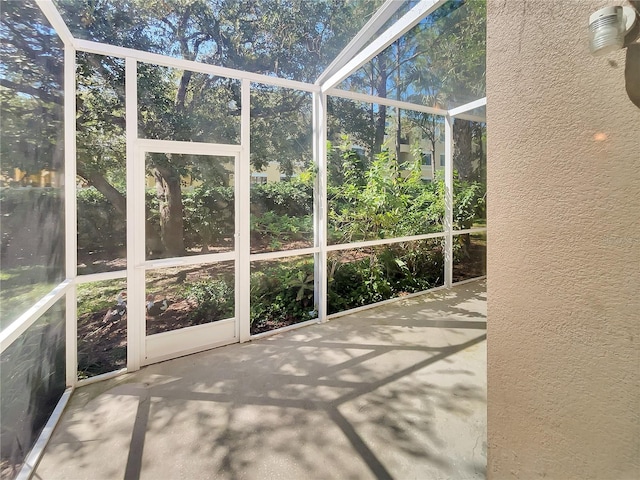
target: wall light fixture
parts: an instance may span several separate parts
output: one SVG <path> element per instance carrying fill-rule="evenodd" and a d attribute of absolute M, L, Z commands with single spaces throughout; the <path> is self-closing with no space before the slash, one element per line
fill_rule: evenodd
<path fill-rule="evenodd" d="M 597 56 L 604 55 L 613 51 L 623 48 L 625 37 L 631 30 L 635 24 L 637 15 L 635 9 L 629 6 L 614 6 L 600 9 L 591 15 L 589 19 L 589 32 L 591 53 Z"/>

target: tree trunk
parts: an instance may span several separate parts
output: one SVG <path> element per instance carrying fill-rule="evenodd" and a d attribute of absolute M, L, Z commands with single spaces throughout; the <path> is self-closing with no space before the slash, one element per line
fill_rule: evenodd
<path fill-rule="evenodd" d="M 474 122 L 472 125 L 473 139 L 473 144 L 476 145 L 476 151 L 474 154 L 475 160 L 478 160 L 478 165 L 473 174 L 473 179 L 477 181 L 486 183 L 486 161 L 483 143 L 483 128 L 481 123 Z"/>
<path fill-rule="evenodd" d="M 126 198 L 104 178 L 101 174 L 94 172 L 84 170 L 80 164 L 77 165 L 77 174 L 88 182 L 92 186 L 96 188 L 113 206 L 119 213 L 126 217 Z"/>
<path fill-rule="evenodd" d="M 183 112 L 185 108 L 185 103 L 188 86 L 192 77 L 192 72 L 187 70 L 183 74 L 180 81 L 179 87 L 176 94 L 175 104 L 176 108 L 179 112 Z"/>
<path fill-rule="evenodd" d="M 386 105 L 380 105 L 376 122 L 375 129 L 374 146 L 372 156 L 377 154 L 381 152 L 384 142 L 386 127 L 385 123 L 386 121 Z"/>
<path fill-rule="evenodd" d="M 183 231 L 183 208 L 181 195 L 180 174 L 174 169 L 168 166 L 156 164 L 153 170 L 153 174 L 156 186 L 156 192 L 159 203 L 159 208 L 161 235 L 162 243 L 167 254 L 171 256 L 182 256 L 185 252 Z"/>
<path fill-rule="evenodd" d="M 466 120 L 455 119 L 453 127 L 453 163 L 454 169 L 458 171 L 459 179 L 463 181 L 470 181 L 473 172 L 472 163 L 472 132 L 470 122 Z"/>

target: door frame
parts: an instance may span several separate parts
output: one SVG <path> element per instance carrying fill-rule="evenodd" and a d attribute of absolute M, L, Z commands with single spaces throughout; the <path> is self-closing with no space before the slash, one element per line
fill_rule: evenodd
<path fill-rule="evenodd" d="M 244 301 L 248 302 L 248 292 L 242 292 L 240 286 L 241 274 L 240 269 L 242 256 L 248 256 L 250 252 L 241 250 L 240 239 L 247 234 L 248 223 L 240 220 L 241 192 L 241 184 L 240 167 L 242 147 L 237 145 L 142 139 L 137 139 L 134 146 L 133 197 L 134 217 L 127 220 L 127 227 L 134 230 L 134 242 L 133 251 L 134 269 L 128 280 L 128 328 L 133 328 L 132 333 L 139 338 L 135 339 L 133 344 L 137 345 L 140 365 L 146 365 L 240 341 L 241 322 L 240 306 Z M 139 219 L 146 219 L 145 195 L 146 183 L 146 153 L 165 153 L 233 157 L 234 161 L 234 249 L 229 252 L 150 260 L 146 260 L 146 224 Z M 156 268 L 219 262 L 234 260 L 234 317 L 206 324 L 182 328 L 151 335 L 146 335 L 146 271 Z"/>

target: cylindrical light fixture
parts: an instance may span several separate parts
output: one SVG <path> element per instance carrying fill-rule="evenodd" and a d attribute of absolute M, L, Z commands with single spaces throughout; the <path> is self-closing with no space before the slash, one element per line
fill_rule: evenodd
<path fill-rule="evenodd" d="M 631 7 L 614 6 L 600 9 L 591 15 L 589 19 L 589 28 L 590 46 L 592 54 L 599 56 L 623 48 L 625 35 L 633 28 L 636 20 L 636 11 Z"/>

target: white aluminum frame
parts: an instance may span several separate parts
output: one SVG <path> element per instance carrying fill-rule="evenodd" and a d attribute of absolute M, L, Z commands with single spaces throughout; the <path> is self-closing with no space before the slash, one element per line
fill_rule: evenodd
<path fill-rule="evenodd" d="M 487 232 L 487 228 L 452 230 L 452 147 L 453 117 L 486 123 L 485 118 L 467 112 L 486 104 L 486 97 L 449 110 L 435 108 L 333 88 L 442 4 L 446 0 L 423 0 L 366 47 L 361 48 L 401 5 L 395 0 L 388 0 L 313 84 L 248 72 L 74 38 L 52 0 L 34 0 L 64 44 L 65 201 L 66 278 L 0 333 L 0 352 L 2 352 L 64 296 L 66 307 L 66 382 L 68 386 L 34 447 L 27 458 L 18 478 L 27 478 L 33 474 L 44 448 L 76 385 L 85 385 L 135 370 L 148 363 L 145 358 L 145 299 L 144 271 L 149 268 L 236 259 L 236 337 L 242 342 L 412 297 L 420 292 L 327 316 L 327 296 L 326 273 L 328 252 L 430 238 L 445 238 L 445 286 L 431 289 L 432 292 L 452 285 L 452 247 L 453 235 Z M 136 152 L 142 146 L 162 147 L 167 154 L 172 147 L 197 151 L 197 144 L 138 139 L 137 120 L 137 61 L 241 80 L 242 95 L 241 118 L 241 142 L 240 146 L 216 145 L 223 148 L 210 155 L 221 154 L 227 146 L 235 148 L 236 216 L 236 243 L 233 253 L 147 261 L 144 257 L 144 223 L 136 224 L 133 219 L 145 217 L 144 204 L 135 200 L 137 191 L 144 188 L 144 163 L 136 165 Z M 439 233 L 352 243 L 343 245 L 327 245 L 327 154 L 326 150 L 327 94 L 359 101 L 381 104 L 443 116 L 446 121 L 445 151 L 446 155 L 445 177 L 446 199 L 445 230 Z M 76 88 L 75 65 L 77 51 L 125 58 L 127 205 L 127 270 L 77 276 L 76 138 L 75 105 Z M 313 94 L 313 152 L 318 171 L 314 193 L 314 247 L 297 250 L 250 254 L 249 230 L 250 200 L 250 81 L 308 92 Z M 90 282 L 126 278 L 128 291 L 127 368 L 79 381 L 77 377 L 77 285 Z M 319 315 L 317 319 L 252 336 L 249 329 L 249 293 L 239 296 L 243 286 L 250 285 L 250 262 L 311 254 L 315 257 L 315 296 Z M 173 337 L 173 332 L 166 332 L 165 338 Z M 456 283 L 460 284 L 479 279 L 471 279 Z M 195 345 L 195 351 L 203 348 Z"/>
<path fill-rule="evenodd" d="M 354 242 L 346 244 L 342 244 L 328 245 L 326 248 L 327 251 L 333 251 L 348 250 L 358 248 L 365 248 L 369 247 L 394 244 L 395 243 L 399 243 L 416 241 L 428 239 L 441 238 L 446 236 L 446 231 L 438 232 L 400 237 L 396 237 L 372 240 Z"/>
<path fill-rule="evenodd" d="M 451 109 L 448 112 L 450 116 L 455 117 L 466 112 L 479 108 L 486 105 L 486 97 L 468 103 Z"/>
<path fill-rule="evenodd" d="M 309 247 L 299 249 L 283 250 L 268 252 L 254 253 L 250 254 L 250 258 L 251 262 L 257 261 L 272 260 L 290 257 L 309 255 L 313 254 L 317 254 L 321 252 L 321 247 Z"/>
<path fill-rule="evenodd" d="M 321 321 L 326 320 L 326 269 L 327 252 L 332 251 L 443 236 L 448 239 L 446 252 L 450 260 L 452 237 L 468 231 L 451 230 L 452 197 L 451 130 L 445 144 L 447 155 L 445 171 L 448 206 L 445 221 L 445 233 L 361 242 L 345 245 L 327 245 L 326 152 L 326 108 L 327 94 L 348 99 L 441 115 L 450 120 L 454 117 L 478 122 L 486 119 L 466 113 L 486 104 L 486 97 L 449 110 L 435 108 L 332 88 L 339 82 L 377 54 L 442 4 L 444 0 L 423 0 L 391 27 L 349 61 L 345 60 L 371 37 L 371 28 L 384 23 L 398 7 L 389 0 L 319 78 L 316 85 L 186 60 L 74 38 L 51 0 L 35 0 L 65 45 L 65 136 L 66 252 L 66 280 L 20 317 L 0 334 L 1 346 L 5 348 L 40 317 L 52 304 L 66 294 L 67 310 L 67 347 L 68 386 L 76 383 L 72 368 L 76 363 L 76 285 L 96 281 L 127 278 L 129 294 L 128 307 L 132 317 L 144 313 L 144 291 L 139 291 L 141 269 L 158 267 L 162 261 L 165 266 L 196 263 L 196 256 L 135 264 L 135 259 L 144 248 L 144 239 L 135 228 L 127 228 L 127 270 L 77 276 L 75 170 L 75 54 L 80 51 L 124 58 L 126 63 L 127 173 L 128 197 L 127 214 L 131 219 L 140 214 L 140 206 L 133 201 L 135 185 L 144 179 L 144 173 L 135 163 L 135 148 L 146 145 L 166 151 L 201 151 L 195 143 L 137 139 L 137 61 L 239 79 L 242 83 L 241 146 L 216 145 L 218 154 L 239 150 L 237 178 L 243 179 L 238 186 L 237 197 L 243 200 L 237 213 L 238 218 L 248 218 L 250 184 L 243 173 L 249 172 L 250 144 L 250 82 L 259 83 L 312 92 L 314 111 L 314 160 L 318 166 L 314 207 L 315 236 L 313 248 L 255 254 L 240 259 L 236 278 L 238 290 L 250 280 L 250 262 L 310 254 L 316 257 L 316 299 Z M 144 346 L 139 326 L 129 324 L 128 329 L 128 370 L 139 368 Z M 240 235 L 237 251 L 249 251 L 248 235 Z M 232 259 L 224 254 L 216 254 L 198 259 L 205 262 Z M 247 329 L 240 326 L 239 341 L 246 341 L 251 337 Z M 244 315 L 248 315 L 248 306 L 241 302 L 244 308 Z M 468 230 L 481 233 L 487 228 Z M 248 231 L 248 220 L 242 229 Z"/>
<path fill-rule="evenodd" d="M 316 297 L 321 321 L 326 320 L 326 281 L 320 281 L 326 266 L 327 252 L 336 250 L 439 237 L 417 236 L 361 242 L 347 245 L 327 245 L 326 238 L 327 229 L 326 220 L 327 205 L 326 192 L 326 94 L 358 101 L 382 104 L 404 109 L 476 121 L 487 120 L 465 113 L 486 104 L 486 97 L 449 110 L 435 108 L 333 88 L 338 77 L 345 78 L 440 6 L 444 0 L 423 0 L 391 27 L 348 62 L 344 61 L 359 41 L 363 45 L 370 37 L 365 29 L 343 50 L 342 55 L 320 77 L 317 85 L 191 61 L 74 38 L 51 0 L 35 0 L 65 44 L 65 55 L 71 56 L 80 51 L 124 58 L 126 62 L 127 160 L 127 185 L 133 185 L 142 173 L 134 174 L 133 148 L 137 141 L 155 143 L 166 148 L 175 142 L 137 139 L 137 97 L 136 66 L 138 61 L 238 79 L 242 82 L 243 106 L 241 120 L 242 139 L 239 166 L 248 169 L 250 149 L 249 125 L 250 81 L 314 93 L 314 155 L 318 164 L 318 172 L 314 216 L 317 232 L 312 249 L 251 254 L 245 259 L 244 274 L 236 276 L 237 281 L 250 279 L 250 262 L 313 253 L 321 264 L 316 269 Z M 75 113 L 75 78 L 67 74 L 75 68 L 66 60 L 65 65 L 67 77 L 74 79 L 65 83 L 65 96 L 68 100 L 65 107 L 66 183 L 67 205 L 67 281 L 64 285 L 64 293 L 71 293 L 67 298 L 67 312 L 76 312 L 75 288 L 77 284 L 114 279 L 127 278 L 129 292 L 128 311 L 144 315 L 144 301 L 135 302 L 140 293 L 134 286 L 139 270 L 133 262 L 133 251 L 143 249 L 143 239 L 128 228 L 127 233 L 128 255 L 127 270 L 77 276 L 75 217 L 75 185 L 71 178 L 75 173 Z M 48 308 L 53 295 L 58 299 L 62 295 L 57 288 L 1 334 L 3 348 L 41 316 L 43 305 Z M 133 370 L 138 368 L 144 346 L 134 325 L 128 325 L 128 369 Z M 369 23 L 368 28 L 393 14 L 392 1 L 388 1 Z M 71 344 L 76 342 L 75 314 L 68 324 L 67 339 Z M 130 199 L 127 205 L 127 214 L 133 218 L 139 213 Z M 190 264 L 195 256 L 173 260 L 173 265 Z M 248 202 L 250 186 L 243 195 L 241 186 L 237 193 Z M 205 261 L 220 261 L 228 258 L 221 256 L 201 259 Z M 152 268 L 158 261 L 144 262 L 143 268 Z M 247 332 L 240 332 L 241 342 L 251 338 Z M 75 364 L 75 358 L 67 356 L 68 365 Z M 452 209 L 452 192 L 449 193 L 449 209 Z M 342 65 L 337 73 L 332 73 L 338 64 Z M 461 232 L 450 231 L 448 238 Z M 133 191 L 128 191 L 128 199 L 132 198 Z M 445 146 L 451 148 L 451 138 Z M 67 377 L 68 384 L 76 383 Z M 164 259 L 168 266 L 172 259 Z M 321 81 L 329 75 L 328 81 Z M 70 195 L 72 185 L 74 194 Z"/>
<path fill-rule="evenodd" d="M 51 0 L 36 0 L 36 3 L 52 26 L 64 45 L 64 144 L 65 150 L 64 155 L 65 167 L 64 171 L 65 231 L 65 279 L 8 326 L 0 334 L 0 353 L 2 353 L 57 302 L 64 296 L 65 300 L 65 381 L 67 388 L 62 395 L 34 445 L 26 457 L 16 478 L 22 480 L 31 478 L 37 466 L 59 420 L 73 392 L 77 377 L 76 324 L 76 298 L 74 280 L 76 266 L 75 257 L 77 250 L 70 255 L 70 250 L 76 246 L 76 211 L 70 212 L 71 206 L 75 206 L 75 120 L 76 116 L 75 91 L 75 51 L 73 47 L 73 37 Z"/>
<path fill-rule="evenodd" d="M 245 79 L 253 82 L 311 92 L 320 90 L 319 86 L 298 81 L 249 72 L 225 67 L 202 63 L 196 61 L 170 57 L 164 55 L 152 53 L 124 47 L 119 47 L 86 40 L 75 39 L 76 50 L 122 58 L 131 58 L 140 62 L 212 75 L 241 80 Z"/>
<path fill-rule="evenodd" d="M 239 341 L 240 333 L 244 328 L 239 325 L 246 318 L 242 316 L 242 305 L 248 304 L 248 292 L 240 288 L 242 284 L 240 278 L 241 260 L 240 243 L 243 238 L 248 238 L 248 222 L 243 222 L 240 217 L 241 197 L 246 196 L 244 184 L 249 184 L 249 177 L 241 179 L 241 158 L 243 150 L 241 145 L 147 139 L 136 139 L 134 147 L 134 164 L 136 183 L 132 186 L 135 214 L 126 222 L 136 237 L 136 243 L 133 255 L 133 265 L 137 272 L 135 288 L 138 296 L 135 303 L 136 313 L 142 308 L 142 314 L 134 315 L 127 315 L 128 321 L 137 322 L 136 332 L 142 338 L 132 338 L 133 343 L 141 346 L 139 361 L 141 366 Z M 150 260 L 146 260 L 145 231 L 145 222 L 135 221 L 141 218 L 146 218 L 145 205 L 145 157 L 147 153 L 191 154 L 195 155 L 227 157 L 233 159 L 234 186 L 234 250 L 221 253 L 196 255 Z M 235 301 L 233 317 L 201 325 L 193 326 L 150 335 L 146 335 L 146 313 L 144 307 L 146 272 L 171 267 L 200 264 L 212 264 L 232 260 L 234 264 Z M 132 372 L 135 366 L 128 365 L 128 370 Z M 132 299 L 128 298 L 128 309 Z"/>
<path fill-rule="evenodd" d="M 403 1 L 393 0 L 386 0 L 384 4 L 380 6 L 371 18 L 360 30 L 341 52 L 337 55 L 333 61 L 320 75 L 314 84 L 321 85 L 328 78 L 334 74 L 346 64 L 353 56 L 357 54 L 371 37 L 380 30 L 380 29 L 393 15 L 402 5 Z"/>
<path fill-rule="evenodd" d="M 415 111 L 442 116 L 446 116 L 449 112 L 443 109 L 416 104 L 409 102 L 357 92 L 334 88 L 327 90 L 326 94 L 331 96 L 349 99 L 367 103 L 371 103 L 395 107 L 402 109 Z"/>
<path fill-rule="evenodd" d="M 250 251 L 250 206 L 251 172 L 250 161 L 251 147 L 250 122 L 251 100 L 251 80 L 244 77 L 241 81 L 241 148 L 238 168 L 239 186 L 235 197 L 240 200 L 235 213 L 237 221 L 241 223 L 238 229 L 240 237 L 236 246 L 239 256 L 236 266 L 236 283 L 235 288 L 237 304 L 236 313 L 239 318 L 238 323 L 238 335 L 240 343 L 250 340 L 250 316 L 249 289 L 242 287 L 250 285 L 250 260 L 248 256 Z M 245 294 L 241 299 L 237 296 L 241 291 Z"/>
<path fill-rule="evenodd" d="M 317 173 L 314 186 L 314 295 L 314 304 L 318 314 L 319 321 L 325 321 L 327 309 L 326 295 L 327 243 L 327 160 L 326 149 L 327 127 L 327 96 L 317 92 L 313 96 L 313 147 L 314 161 L 317 168 Z"/>
<path fill-rule="evenodd" d="M 77 276 L 77 222 L 76 161 L 76 130 L 75 126 L 76 112 L 76 52 L 72 45 L 65 44 L 64 55 L 64 123 L 65 167 L 64 175 L 65 181 L 65 264 L 66 278 L 74 280 Z M 65 314 L 66 318 L 65 349 L 65 371 L 66 383 L 67 387 L 73 387 L 77 380 L 77 289 L 74 282 L 68 290 L 65 300 L 66 304 Z"/>
<path fill-rule="evenodd" d="M 127 279 L 127 270 L 125 269 L 123 270 L 119 270 L 111 271 L 89 274 L 78 275 L 74 280 L 75 285 L 79 285 L 88 283 L 105 281 L 121 279 Z"/>
<path fill-rule="evenodd" d="M 59 284 L 28 309 L 8 326 L 0 332 L 0 353 L 5 351 L 14 341 L 32 325 L 72 288 L 72 280 L 67 279 Z"/>
<path fill-rule="evenodd" d="M 136 204 L 138 183 L 144 183 L 144 163 L 142 167 L 142 176 L 136 165 L 136 152 L 138 136 L 137 89 L 137 62 L 135 58 L 125 58 L 125 65 L 126 156 L 127 228 L 126 234 L 127 242 L 127 369 L 134 372 L 140 368 L 144 352 L 144 328 L 140 319 L 146 317 L 145 305 L 144 270 L 137 268 L 136 261 L 139 256 L 139 251 L 143 252 L 142 256 L 144 259 L 145 239 L 144 224 L 137 224 L 131 220 L 137 218 L 145 219 L 144 202 L 141 206 Z"/>
<path fill-rule="evenodd" d="M 453 120 L 448 114 L 445 118 L 445 208 L 444 229 L 446 233 L 445 240 L 445 287 L 449 288 L 452 286 L 453 262 L 453 239 L 452 235 L 453 225 Z"/>
<path fill-rule="evenodd" d="M 447 0 L 422 0 L 389 28 L 363 49 L 341 68 L 321 84 L 323 93 L 329 89 L 334 87 L 354 72 L 363 65 L 385 49 L 397 39 L 416 25 L 427 16 L 441 6 Z"/>

